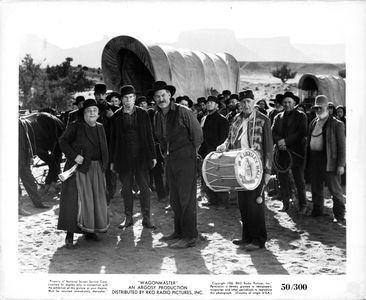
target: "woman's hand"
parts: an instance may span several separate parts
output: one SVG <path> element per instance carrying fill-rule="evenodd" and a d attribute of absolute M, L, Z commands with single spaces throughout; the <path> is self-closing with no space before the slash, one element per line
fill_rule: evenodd
<path fill-rule="evenodd" d="M 226 145 L 224 144 L 222 144 L 218 146 L 216 150 L 218 152 L 225 152 L 226 150 Z"/>
<path fill-rule="evenodd" d="M 84 157 L 80 155 L 77 155 L 77 156 L 74 161 L 78 164 L 82 165 L 81 164 L 83 163 Z"/>

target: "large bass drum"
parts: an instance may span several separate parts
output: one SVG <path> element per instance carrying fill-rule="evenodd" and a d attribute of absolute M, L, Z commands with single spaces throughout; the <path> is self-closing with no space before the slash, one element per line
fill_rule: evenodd
<path fill-rule="evenodd" d="M 263 176 L 263 165 L 258 152 L 251 149 L 245 149 L 241 150 L 224 152 L 211 152 L 204 159 L 202 167 L 202 176 L 207 186 L 212 190 L 216 192 L 228 191 L 235 190 L 239 191 L 252 190 L 256 189 L 259 185 Z"/>

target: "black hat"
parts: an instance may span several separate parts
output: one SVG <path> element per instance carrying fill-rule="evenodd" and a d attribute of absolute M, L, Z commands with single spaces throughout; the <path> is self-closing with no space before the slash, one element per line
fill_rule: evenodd
<path fill-rule="evenodd" d="M 82 112 L 87 108 L 93 106 L 99 107 L 98 106 L 98 105 L 96 100 L 92 98 L 90 98 L 86 99 L 83 103 L 83 105 L 81 109 L 79 110 Z"/>
<path fill-rule="evenodd" d="M 270 101 L 269 106 L 274 107 L 275 107 L 276 102 L 277 103 L 281 104 L 282 103 L 283 95 L 281 94 L 277 94 L 275 97 L 275 99 L 271 99 L 270 98 L 269 103 Z"/>
<path fill-rule="evenodd" d="M 151 97 L 153 97 L 155 92 L 164 89 L 169 91 L 172 97 L 176 91 L 176 89 L 175 87 L 171 85 L 167 85 L 166 82 L 162 81 L 156 81 L 155 83 L 154 81 L 152 88 L 149 90 L 148 95 Z"/>
<path fill-rule="evenodd" d="M 335 108 L 335 106 L 333 102 L 328 102 L 328 107 L 333 107 L 334 110 Z"/>
<path fill-rule="evenodd" d="M 121 96 L 120 93 L 114 91 L 110 93 L 106 98 L 106 99 L 109 103 L 110 101 L 113 97 L 119 98 L 117 99 L 121 100 Z"/>
<path fill-rule="evenodd" d="M 224 96 L 222 94 L 218 94 L 217 97 L 220 102 L 222 99 L 224 99 Z"/>
<path fill-rule="evenodd" d="M 239 93 L 239 99 L 242 100 L 248 98 L 253 99 L 254 101 L 254 96 L 253 91 L 248 89 L 248 90 L 243 91 Z"/>
<path fill-rule="evenodd" d="M 148 103 L 148 101 L 146 97 L 144 96 L 139 96 L 136 101 L 136 105 L 138 105 L 138 106 L 142 103 L 140 102 L 144 102 Z"/>
<path fill-rule="evenodd" d="M 217 103 L 218 105 L 220 101 L 217 97 L 213 96 L 210 95 L 209 97 L 208 95 L 207 102 L 211 101 Z"/>
<path fill-rule="evenodd" d="M 206 103 L 207 102 L 205 97 L 201 97 L 197 98 L 197 103 Z"/>
<path fill-rule="evenodd" d="M 234 99 L 240 100 L 239 99 L 239 95 L 237 94 L 231 94 L 229 98 L 229 100 Z"/>
<path fill-rule="evenodd" d="M 85 100 L 84 96 L 80 95 L 76 97 L 74 102 L 73 103 L 74 105 L 78 105 L 80 102 L 84 102 Z"/>
<path fill-rule="evenodd" d="M 136 94 L 134 87 L 131 85 L 126 85 L 121 87 L 120 92 L 121 98 L 125 96 L 125 95 L 132 94 Z"/>
<path fill-rule="evenodd" d="M 299 97 L 298 97 L 291 92 L 288 91 L 284 93 L 281 102 L 282 103 L 284 99 L 288 97 L 293 99 L 295 101 L 296 105 L 300 102 L 300 101 Z"/>
<path fill-rule="evenodd" d="M 94 87 L 94 93 L 99 94 L 105 94 L 107 90 L 107 88 L 105 84 L 103 83 L 96 83 Z"/>
<path fill-rule="evenodd" d="M 259 102 L 263 101 L 265 104 L 265 109 L 264 107 L 265 110 L 269 109 L 269 108 L 265 99 L 261 99 L 257 101 L 256 104 L 257 106 Z"/>
<path fill-rule="evenodd" d="M 224 90 L 222 93 L 223 96 L 227 96 L 231 95 L 231 91 L 227 90 Z"/>

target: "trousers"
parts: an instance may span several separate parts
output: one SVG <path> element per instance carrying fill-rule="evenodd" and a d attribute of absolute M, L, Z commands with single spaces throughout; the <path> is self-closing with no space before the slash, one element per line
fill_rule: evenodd
<path fill-rule="evenodd" d="M 311 187 L 313 206 L 313 214 L 322 214 L 324 206 L 324 194 L 323 196 L 324 182 L 328 187 L 330 194 L 331 192 L 333 203 L 333 213 L 335 218 L 339 219 L 343 219 L 345 214 L 345 200 L 342 189 L 341 184 L 341 176 L 336 174 L 335 172 L 326 172 L 326 156 L 323 152 L 319 151 L 311 151 L 310 156 Z"/>
<path fill-rule="evenodd" d="M 305 188 L 304 169 L 304 165 L 302 164 L 293 164 L 291 168 L 298 196 L 299 203 L 299 207 L 301 208 L 306 206 L 307 204 L 306 193 Z M 280 189 L 284 205 L 288 205 L 289 204 L 290 194 L 291 189 L 290 186 L 289 171 L 284 173 L 278 173 L 278 177 L 280 184 Z"/>
<path fill-rule="evenodd" d="M 255 190 L 249 191 L 238 191 L 238 203 L 241 217 L 242 227 L 242 240 L 246 242 L 253 243 L 263 247 L 267 239 L 267 234 L 265 222 L 264 201 L 264 195 L 262 195 L 263 199 L 262 203 L 258 204 L 256 200 L 260 193 L 263 186 L 262 182 Z"/>
<path fill-rule="evenodd" d="M 122 184 L 122 188 L 121 195 L 124 200 L 124 210 L 126 216 L 132 216 L 133 212 L 133 191 L 134 178 L 140 190 L 140 201 L 141 211 L 144 218 L 150 218 L 150 199 L 149 176 L 149 170 L 141 167 L 135 166 L 132 169 L 119 174 L 120 180 Z"/>
<path fill-rule="evenodd" d="M 170 204 L 174 213 L 174 232 L 178 234 L 183 238 L 194 238 L 198 236 L 197 223 L 197 202 L 196 198 L 197 188 L 197 179 L 196 175 L 197 165 L 195 149 L 192 147 L 185 147 L 167 156 L 166 171 L 170 193 Z"/>

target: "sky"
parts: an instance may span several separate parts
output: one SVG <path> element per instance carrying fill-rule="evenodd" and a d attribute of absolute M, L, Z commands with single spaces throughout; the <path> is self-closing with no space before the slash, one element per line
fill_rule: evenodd
<path fill-rule="evenodd" d="M 27 35 L 34 34 L 62 48 L 69 48 L 100 40 L 105 36 L 112 37 L 122 34 L 127 34 L 149 43 L 172 43 L 178 40 L 178 34 L 182 31 L 206 28 L 224 28 L 233 30 L 237 38 L 258 38 L 288 36 L 292 44 L 334 44 L 346 42 L 347 27 L 345 20 L 345 12 L 351 12 L 353 8 L 349 3 L 341 2 L 314 1 L 270 2 L 261 1 L 257 2 L 240 1 L 232 2 L 215 1 L 185 2 L 137 1 L 131 2 L 127 1 L 119 2 L 108 1 L 80 2 L 53 2 L 45 1 L 29 3 L 25 2 L 12 3 L 10 13 L 14 15 L 14 28 L 21 39 L 25 39 Z"/>

